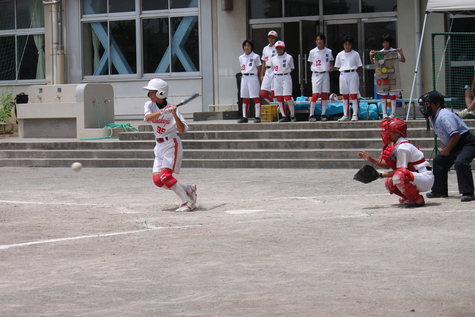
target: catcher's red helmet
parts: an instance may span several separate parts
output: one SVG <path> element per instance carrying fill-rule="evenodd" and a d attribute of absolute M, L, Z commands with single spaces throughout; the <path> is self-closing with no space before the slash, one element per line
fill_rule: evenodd
<path fill-rule="evenodd" d="M 402 134 L 405 138 L 407 135 L 407 125 L 405 121 L 401 119 L 397 118 L 393 118 L 389 119 L 386 119 L 382 120 L 378 127 L 382 128 L 386 132 L 398 132 Z"/>
<path fill-rule="evenodd" d="M 384 130 L 380 132 L 380 134 L 383 140 L 384 144 L 388 144 L 391 142 L 389 137 L 388 132 L 396 132 L 400 133 L 403 137 L 407 137 L 407 125 L 405 121 L 401 119 L 397 118 L 392 118 L 390 119 L 385 119 L 380 122 L 379 127 Z"/>

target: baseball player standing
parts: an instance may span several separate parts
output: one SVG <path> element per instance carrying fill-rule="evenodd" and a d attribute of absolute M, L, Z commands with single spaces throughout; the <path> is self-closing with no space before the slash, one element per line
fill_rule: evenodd
<path fill-rule="evenodd" d="M 387 112 L 387 108 L 386 101 L 389 93 L 391 104 L 391 113 L 390 117 L 393 118 L 395 117 L 396 109 L 396 100 L 399 95 L 400 91 L 391 91 L 387 93 L 380 93 L 381 98 L 385 101 L 382 104 L 382 111 L 383 119 L 388 117 Z M 384 34 L 381 38 L 381 43 L 384 48 L 379 51 L 386 51 L 395 50 L 397 51 L 400 62 L 405 63 L 406 60 L 401 47 L 396 49 L 391 47 L 392 38 L 389 34 Z M 371 63 L 375 65 L 374 55 L 378 52 L 372 49 L 369 53 Z"/>
<path fill-rule="evenodd" d="M 260 76 L 261 86 L 260 96 L 269 103 L 273 102 L 274 94 L 274 81 L 273 83 L 274 72 L 269 63 L 271 58 L 277 55 L 275 44 L 278 38 L 278 33 L 272 29 L 268 34 L 268 45 L 263 48 L 262 57 L 262 65 L 259 76 Z"/>
<path fill-rule="evenodd" d="M 153 167 L 153 181 L 156 186 L 166 188 L 172 190 L 181 200 L 183 204 L 175 211 L 192 211 L 196 209 L 197 191 L 196 185 L 184 185 L 180 183 L 174 178 L 173 174 L 179 174 L 183 155 L 182 143 L 177 133 L 183 134 L 188 131 L 188 125 L 176 106 L 168 104 L 166 99 L 168 95 L 168 85 L 163 79 L 152 79 L 144 89 L 148 91 L 148 97 L 151 99 L 144 104 L 144 121 L 152 125 L 156 141 L 154 150 L 155 156 Z"/>
<path fill-rule="evenodd" d="M 363 151 L 358 152 L 358 156 L 376 166 L 386 169 L 392 169 L 391 171 L 380 173 L 380 178 L 386 177 L 385 185 L 390 194 L 400 195 L 399 202 L 403 204 L 408 208 L 421 207 L 425 205 L 424 199 L 419 193 L 429 191 L 434 183 L 434 176 L 430 168 L 430 164 L 425 159 L 425 154 L 412 144 L 406 139 L 407 133 L 407 123 L 403 120 L 398 118 L 382 119 L 379 126 L 382 130 L 381 135 L 384 144 L 382 153 L 378 160 L 370 156 L 367 152 Z"/>
<path fill-rule="evenodd" d="M 331 49 L 325 47 L 325 41 L 326 39 L 324 34 L 321 33 L 316 36 L 316 47 L 310 51 L 308 61 L 311 65 L 312 77 L 312 98 L 310 104 L 310 108 L 309 121 L 313 122 L 317 121 L 315 114 L 316 103 L 320 95 L 321 97 L 321 105 L 322 109 L 321 114 L 321 121 L 327 121 L 326 112 L 327 101 L 330 90 L 330 79 L 329 72 L 331 72 L 333 68 L 333 62 L 334 60 Z"/>
<path fill-rule="evenodd" d="M 357 98 L 359 90 L 359 80 L 362 64 L 361 58 L 358 52 L 354 51 L 352 48 L 353 40 L 352 36 L 345 35 L 343 39 L 343 44 L 344 50 L 337 54 L 334 66 L 339 68 L 340 74 L 339 84 L 340 86 L 340 92 L 343 96 L 343 110 L 344 116 L 337 121 L 350 121 L 350 98 L 353 106 L 353 114 L 351 121 L 358 121 L 358 102 Z"/>
<path fill-rule="evenodd" d="M 285 43 L 282 41 L 278 41 L 275 45 L 277 55 L 270 60 L 274 73 L 274 90 L 279 106 L 280 111 L 283 117 L 278 122 L 290 122 L 288 121 L 296 122 L 295 109 L 292 97 L 292 79 L 290 74 L 294 69 L 293 57 L 285 52 Z M 286 110 L 284 103 L 287 102 L 290 112 L 290 116 Z"/>
<path fill-rule="evenodd" d="M 240 96 L 243 101 L 242 113 L 243 117 L 236 122 L 241 123 L 248 123 L 248 118 L 250 98 L 254 99 L 255 109 L 255 119 L 254 123 L 260 123 L 260 111 L 261 109 L 259 93 L 259 80 L 258 75 L 261 70 L 261 61 L 259 55 L 253 52 L 253 43 L 246 39 L 243 43 L 243 47 L 244 53 L 239 58 L 242 76 L 240 90 Z"/>

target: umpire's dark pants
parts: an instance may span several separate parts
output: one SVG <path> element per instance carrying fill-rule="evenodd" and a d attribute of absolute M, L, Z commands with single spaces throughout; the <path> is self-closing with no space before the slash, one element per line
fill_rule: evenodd
<path fill-rule="evenodd" d="M 462 194 L 474 194 L 474 186 L 472 173 L 470 164 L 475 157 L 475 136 L 468 132 L 467 133 L 462 134 L 458 143 L 452 150 L 448 156 L 438 155 L 433 159 L 433 172 L 435 179 L 434 184 L 432 188 L 432 192 L 447 194 L 448 192 L 448 171 L 454 164 L 457 177 L 459 193 Z"/>

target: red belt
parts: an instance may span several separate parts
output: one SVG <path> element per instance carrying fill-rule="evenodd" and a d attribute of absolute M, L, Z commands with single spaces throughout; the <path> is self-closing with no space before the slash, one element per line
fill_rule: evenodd
<path fill-rule="evenodd" d="M 167 137 L 164 138 L 157 138 L 156 140 L 158 143 L 162 143 L 170 139 Z"/>

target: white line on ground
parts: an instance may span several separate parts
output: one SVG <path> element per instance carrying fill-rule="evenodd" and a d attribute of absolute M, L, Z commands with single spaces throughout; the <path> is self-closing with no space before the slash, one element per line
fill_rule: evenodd
<path fill-rule="evenodd" d="M 224 212 L 226 213 L 235 215 L 242 214 L 247 214 L 261 212 L 266 210 L 228 210 Z"/>
<path fill-rule="evenodd" d="M 21 201 L 20 201 L 0 200 L 0 203 L 13 204 L 22 204 L 41 205 L 62 205 L 81 206 L 113 206 L 109 204 L 102 204 L 82 203 L 77 203 L 57 202 L 41 202 Z"/>

